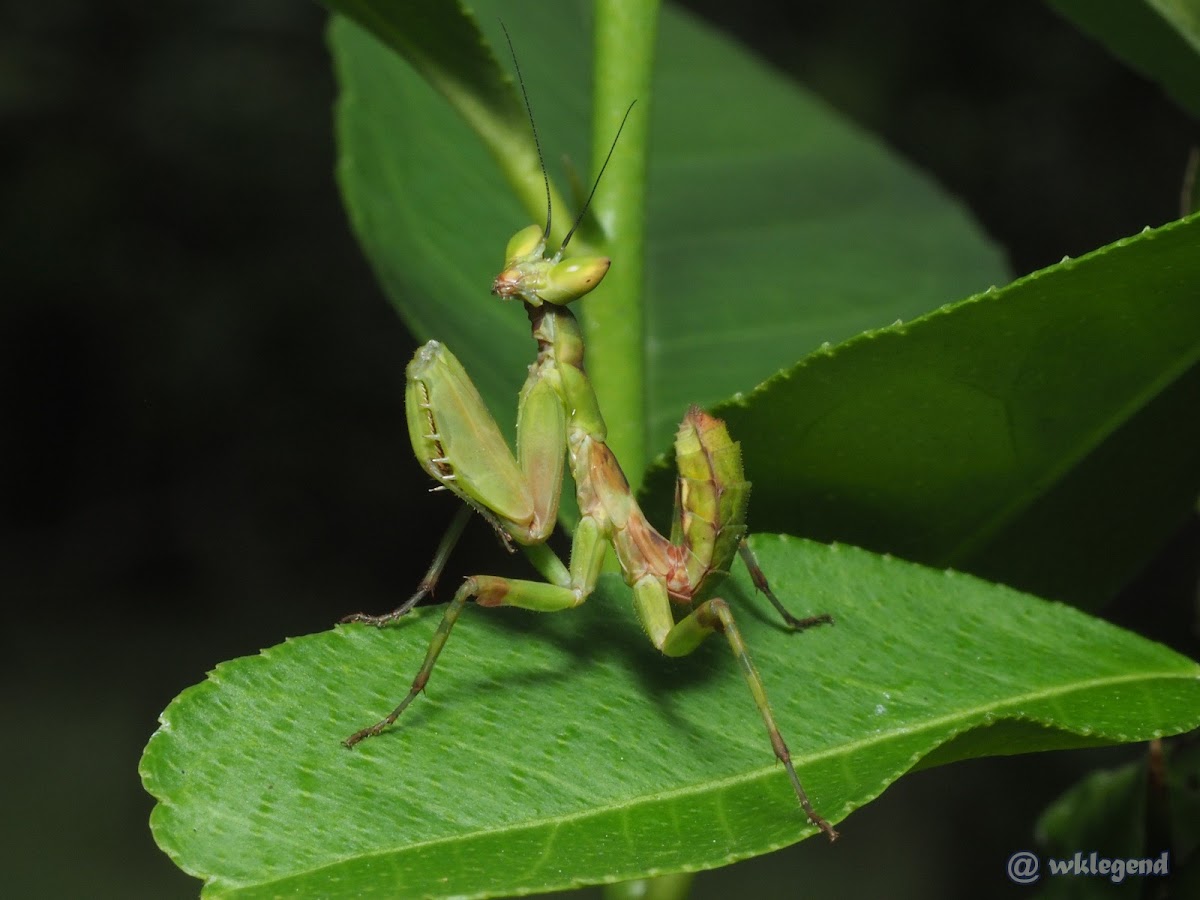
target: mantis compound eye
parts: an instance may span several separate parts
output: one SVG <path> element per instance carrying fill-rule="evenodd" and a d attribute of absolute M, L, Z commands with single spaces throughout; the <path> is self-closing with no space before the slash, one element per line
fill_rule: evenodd
<path fill-rule="evenodd" d="M 610 259 L 606 257 L 578 257 L 553 264 L 542 287 L 536 292 L 544 302 L 564 306 L 593 290 L 604 277 L 610 266 Z"/>
<path fill-rule="evenodd" d="M 506 248 L 504 269 L 493 280 L 492 293 L 504 299 L 519 298 L 539 306 L 540 300 L 536 295 L 537 289 L 551 263 L 544 259 L 545 235 L 542 229 L 535 224 L 527 227 L 518 232 L 510 239 Z"/>
<path fill-rule="evenodd" d="M 535 224 L 527 227 L 516 233 L 508 242 L 505 253 L 505 269 L 520 263 L 543 259 L 545 244 L 545 238 L 543 229 Z"/>

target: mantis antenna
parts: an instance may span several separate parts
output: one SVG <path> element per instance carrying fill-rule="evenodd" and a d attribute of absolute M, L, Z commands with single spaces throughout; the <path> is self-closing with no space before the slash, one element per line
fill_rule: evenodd
<path fill-rule="evenodd" d="M 545 187 L 547 211 L 546 216 L 546 222 L 543 234 L 543 243 L 549 239 L 551 227 L 552 210 L 551 189 L 548 174 L 543 155 L 531 105 L 509 31 L 501 19 L 500 24 L 504 34 L 516 72 L 525 107 L 530 123 L 540 168 L 542 172 Z"/>
<path fill-rule="evenodd" d="M 557 252 L 555 258 L 561 257 L 569 241 L 581 223 L 588 209 L 614 151 L 618 140 L 633 107 L 637 102 L 635 98 L 629 105 L 624 115 L 612 142 L 604 162 L 594 182 L 590 192 L 578 216 L 564 239 Z"/>
<path fill-rule="evenodd" d="M 547 207 L 546 222 L 543 232 L 543 245 L 549 238 L 551 229 L 552 207 L 550 182 L 531 105 L 509 31 L 501 19 L 500 24 L 504 33 L 517 76 L 525 107 L 530 123 L 540 167 L 542 171 L 546 194 Z M 636 101 L 636 99 L 629 104 L 608 151 L 604 162 L 578 215 L 554 256 L 556 260 L 562 256 L 570 240 L 582 222 L 615 149 L 617 142 Z"/>

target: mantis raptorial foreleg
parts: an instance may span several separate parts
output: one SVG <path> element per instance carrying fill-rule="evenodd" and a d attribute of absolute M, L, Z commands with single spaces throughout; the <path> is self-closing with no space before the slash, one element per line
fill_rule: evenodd
<path fill-rule="evenodd" d="M 457 515 L 438 547 L 433 562 L 413 595 L 396 609 L 379 617 L 360 613 L 345 617 L 342 622 L 359 622 L 381 626 L 401 618 L 433 589 L 469 518 L 470 507 L 482 513 L 509 547 L 513 539 L 523 545 L 543 543 L 554 528 L 561 490 L 565 420 L 558 398 L 545 380 L 531 376 L 519 398 L 517 455 L 514 459 L 493 418 L 458 360 L 443 346 L 433 340 L 420 349 L 407 369 L 406 408 L 410 438 L 423 466 L 439 483 L 439 488 L 451 489 L 465 501 L 468 507 Z"/>
<path fill-rule="evenodd" d="M 713 632 L 726 636 L 766 727 L 776 756 L 783 763 L 805 815 L 832 840 L 838 833 L 815 810 L 798 777 L 768 701 L 765 688 L 725 599 L 710 596 L 712 587 L 737 554 L 743 558 L 755 584 L 796 631 L 833 621 L 828 615 L 793 617 L 773 593 L 744 539 L 749 485 L 743 474 L 739 445 L 731 439 L 723 422 L 696 408 L 687 411 L 674 442 L 679 473 L 672 531 L 668 540 L 646 520 L 610 447 L 597 398 L 585 370 L 582 330 L 566 305 L 591 291 L 607 273 L 610 260 L 600 257 L 562 258 L 574 226 L 554 255 L 546 254 L 551 219 L 548 205 L 546 227 L 529 226 L 509 240 L 503 271 L 494 279 L 493 294 L 523 302 L 539 350 L 519 397 L 516 455 L 512 453 L 462 365 L 444 346 L 432 340 L 419 350 L 407 370 L 406 410 L 413 450 L 428 474 L 488 520 L 505 541 L 519 544 L 545 582 L 476 575 L 465 579 L 448 606 L 408 693 L 387 717 L 347 738 L 350 747 L 392 725 L 425 686 L 464 605 L 473 598 L 480 606 L 508 605 L 549 613 L 582 604 L 593 590 L 610 545 L 633 592 L 636 613 L 651 642 L 667 656 L 686 656 Z M 581 518 L 573 534 L 569 568 L 544 544 L 556 523 L 565 457 L 574 479 Z M 355 615 L 349 620 L 384 626 L 402 616 L 433 587 L 462 528 L 445 537 L 416 594 L 385 616 Z M 687 609 L 676 622 L 673 604 Z"/>

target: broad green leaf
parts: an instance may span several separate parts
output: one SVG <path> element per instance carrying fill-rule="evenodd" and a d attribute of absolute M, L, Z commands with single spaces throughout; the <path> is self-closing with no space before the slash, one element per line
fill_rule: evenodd
<path fill-rule="evenodd" d="M 729 651 L 716 638 L 690 657 L 668 661 L 647 644 L 630 612 L 627 590 L 607 575 L 591 603 L 558 616 L 470 607 L 453 633 L 429 688 L 394 730 L 347 752 L 338 741 L 391 707 L 406 688 L 438 620 L 438 610 L 424 610 L 392 630 L 346 627 L 289 641 L 255 656 L 225 663 L 171 704 L 141 763 L 144 785 L 159 800 L 151 821 L 156 840 L 182 868 L 206 880 L 206 898 L 300 897 L 499 896 L 713 867 L 793 843 L 810 834 Z M 952 572 L 931 570 L 856 549 L 760 535 L 754 546 L 781 596 L 804 600 L 797 612 L 830 611 L 837 624 L 794 635 L 779 627 L 740 567 L 727 591 L 816 808 L 837 822 L 913 767 L 979 755 L 1143 740 L 1200 725 L 1200 667 L 1170 650 L 1074 610 Z M 855 839 L 852 818 L 842 826 L 843 840 Z"/>
<path fill-rule="evenodd" d="M 1160 84 L 1176 102 L 1195 115 L 1200 115 L 1200 3 L 1195 0 L 1050 0 L 1050 5 L 1136 70 Z"/>
<path fill-rule="evenodd" d="M 523 143 L 526 115 L 509 88 L 495 57 L 481 40 L 476 24 L 462 4 L 453 0 L 426 0 L 421 4 L 386 2 L 378 0 L 328 0 L 325 5 L 355 21 L 408 60 L 427 82 L 467 118 L 474 130 L 495 142 Z"/>
<path fill-rule="evenodd" d="M 790 81 L 684 13 L 667 7 L 661 26 L 654 96 L 638 99 L 651 117 L 644 339 L 646 430 L 652 448 L 666 447 L 681 412 L 692 402 L 710 403 L 748 389 L 826 341 L 837 341 L 1005 280 L 999 255 L 955 201 Z M 511 433 L 516 395 L 534 351 L 520 308 L 495 302 L 486 294 L 510 234 L 544 214 L 536 201 L 522 209 L 498 166 L 466 125 L 410 66 L 357 25 L 338 20 L 331 36 L 342 92 L 339 111 L 340 180 L 357 234 L 391 299 L 418 337 L 443 339 L 465 363 L 500 422 Z M 578 169 L 587 170 L 590 71 L 589 4 L 557 4 L 553 16 L 535 2 L 477 3 L 477 18 L 495 46 L 500 12 L 513 33 L 548 161 L 567 153 Z M 363 1 L 354 5 L 392 13 L 391 28 L 407 25 L 402 4 Z M 579 305 L 605 303 L 603 286 Z M 614 422 L 628 416 L 623 408 L 604 409 Z"/>
<path fill-rule="evenodd" d="M 907 323 L 876 331 L 813 355 L 748 396 L 716 408 L 742 446 L 748 477 L 756 486 L 749 514 L 751 527 L 848 542 L 939 566 L 951 566 L 1049 596 L 1094 605 L 1106 599 L 1138 570 L 1191 510 L 1200 487 L 1200 320 L 1200 216 L 1121 241 Z M 649 474 L 647 508 L 658 517 L 671 508 L 674 475 L 661 464 Z"/>

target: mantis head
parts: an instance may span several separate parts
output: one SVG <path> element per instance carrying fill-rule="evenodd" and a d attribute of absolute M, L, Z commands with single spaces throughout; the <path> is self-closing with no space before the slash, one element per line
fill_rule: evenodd
<path fill-rule="evenodd" d="M 627 109 L 590 192 L 571 228 L 567 233 L 557 251 L 550 257 L 545 253 L 551 230 L 552 194 L 531 105 L 508 30 L 501 22 L 517 74 L 521 93 L 529 119 L 534 145 L 546 192 L 546 223 L 544 229 L 534 224 L 516 233 L 508 242 L 503 269 L 493 282 L 492 293 L 504 299 L 518 298 L 535 308 L 547 303 L 558 306 L 565 306 L 594 289 L 604 277 L 610 266 L 609 257 L 585 256 L 562 260 L 567 245 L 583 221 L 635 101 Z"/>
<path fill-rule="evenodd" d="M 535 224 L 521 230 L 510 239 L 506 251 L 504 268 L 494 279 L 492 293 L 504 299 L 518 298 L 535 307 L 548 303 L 563 307 L 589 292 L 597 286 L 609 269 L 610 261 L 607 257 L 587 256 L 561 260 L 563 248 L 549 258 L 545 253 L 546 236 L 543 229 Z"/>

